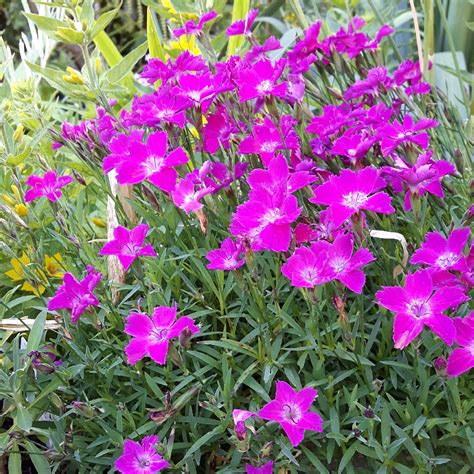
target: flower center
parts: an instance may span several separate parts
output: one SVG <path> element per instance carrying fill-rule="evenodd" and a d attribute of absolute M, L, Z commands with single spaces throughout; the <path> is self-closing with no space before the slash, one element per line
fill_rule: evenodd
<path fill-rule="evenodd" d="M 451 252 L 448 252 L 443 254 L 437 259 L 436 264 L 439 267 L 443 269 L 447 269 L 453 265 L 459 260 L 459 256 Z"/>
<path fill-rule="evenodd" d="M 431 308 L 429 303 L 423 300 L 419 300 L 415 299 L 410 301 L 407 305 L 407 313 L 417 319 L 423 319 L 431 316 Z"/>
<path fill-rule="evenodd" d="M 343 196 L 342 202 L 344 206 L 348 207 L 352 209 L 358 209 L 364 205 L 368 199 L 368 197 L 366 193 L 355 191 L 356 192 L 351 192 Z"/>
<path fill-rule="evenodd" d="M 295 424 L 299 422 L 302 417 L 302 414 L 300 409 L 297 405 L 289 404 L 284 404 L 283 407 L 283 418 L 288 422 Z"/>
<path fill-rule="evenodd" d="M 318 280 L 319 274 L 318 269 L 314 267 L 305 267 L 300 273 L 301 277 L 306 281 L 313 284 L 316 284 L 317 278 Z"/>
<path fill-rule="evenodd" d="M 134 256 L 138 254 L 141 249 L 141 247 L 135 244 L 131 243 L 128 243 L 123 246 L 121 254 L 128 256 Z"/>
<path fill-rule="evenodd" d="M 151 337 L 155 342 L 161 342 L 167 339 L 168 334 L 169 330 L 168 328 L 156 328 L 152 330 Z"/>
<path fill-rule="evenodd" d="M 269 80 L 263 80 L 257 87 L 257 91 L 260 93 L 266 93 L 272 90 L 273 86 L 273 83 Z"/>
<path fill-rule="evenodd" d="M 354 149 L 350 149 L 347 151 L 348 155 L 352 157 L 356 155 L 356 150 Z"/>
<path fill-rule="evenodd" d="M 270 209 L 261 219 L 262 224 L 264 225 L 268 224 L 273 223 L 280 218 L 281 218 L 281 214 L 279 209 L 277 208 L 273 208 L 275 209 Z"/>
<path fill-rule="evenodd" d="M 346 259 L 340 258 L 334 258 L 330 263 L 330 265 L 337 274 L 341 273 L 346 269 L 348 262 Z"/>
<path fill-rule="evenodd" d="M 279 142 L 275 141 L 269 141 L 261 144 L 260 148 L 262 152 L 266 152 L 271 153 L 275 151 L 279 145 Z"/>
<path fill-rule="evenodd" d="M 237 261 L 235 257 L 233 256 L 228 256 L 230 257 L 225 258 L 223 263 L 225 268 L 233 268 L 237 263 Z"/>
<path fill-rule="evenodd" d="M 152 174 L 161 170 L 163 166 L 164 158 L 156 155 L 149 155 L 146 160 L 144 164 L 144 166 L 148 174 Z"/>

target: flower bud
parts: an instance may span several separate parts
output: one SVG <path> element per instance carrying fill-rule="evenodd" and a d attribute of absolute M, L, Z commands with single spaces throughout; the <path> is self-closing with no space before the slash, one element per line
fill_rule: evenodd
<path fill-rule="evenodd" d="M 189 345 L 190 340 L 192 335 L 193 334 L 189 328 L 185 328 L 180 334 L 179 337 L 179 341 L 180 345 L 184 348 L 187 348 Z"/>
<path fill-rule="evenodd" d="M 15 205 L 15 210 L 17 214 L 21 217 L 25 217 L 28 213 L 28 209 L 24 204 L 20 203 L 20 204 Z"/>
<path fill-rule="evenodd" d="M 364 410 L 364 417 L 371 419 L 375 417 L 375 414 L 372 408 L 370 407 L 369 407 Z"/>
<path fill-rule="evenodd" d="M 22 124 L 21 124 L 19 125 L 18 125 L 14 133 L 13 134 L 13 139 L 15 142 L 19 142 L 22 138 L 24 134 L 24 128 Z"/>

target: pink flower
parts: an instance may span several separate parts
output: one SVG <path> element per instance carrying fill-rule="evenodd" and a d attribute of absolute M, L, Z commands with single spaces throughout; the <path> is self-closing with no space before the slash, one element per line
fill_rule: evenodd
<path fill-rule="evenodd" d="M 455 377 L 473 368 L 474 366 L 474 312 L 471 312 L 466 318 L 454 318 L 453 321 L 456 328 L 456 335 L 454 340 L 460 347 L 454 349 L 452 353 L 449 355 L 447 365 L 447 372 L 449 377 Z"/>
<path fill-rule="evenodd" d="M 150 244 L 144 245 L 144 241 L 149 228 L 148 224 L 141 224 L 130 230 L 121 226 L 117 226 L 114 230 L 114 239 L 106 243 L 100 251 L 99 255 L 116 255 L 123 267 L 125 272 L 128 270 L 136 258 L 140 256 L 156 256 L 156 253 Z"/>
<path fill-rule="evenodd" d="M 378 213 L 389 214 L 395 212 L 391 204 L 391 198 L 384 192 L 376 192 L 385 187 L 385 181 L 379 177 L 378 172 L 375 168 L 370 167 L 366 167 L 357 172 L 351 170 L 345 169 L 340 172 L 339 176 L 333 176 L 325 183 L 315 189 L 314 196 L 308 200 L 315 204 L 321 204 L 328 205 L 333 219 L 334 224 L 337 228 L 350 217 L 362 210 L 366 210 Z"/>
<path fill-rule="evenodd" d="M 428 148 L 429 140 L 429 135 L 426 133 L 419 133 L 423 130 L 430 128 L 436 127 L 438 124 L 436 120 L 425 118 L 423 118 L 415 124 L 411 116 L 406 114 L 402 124 L 396 120 L 391 124 L 389 123 L 381 126 L 377 129 L 377 133 L 381 140 L 381 149 L 383 156 L 389 156 L 398 146 L 407 142 L 413 143 L 424 149 Z"/>
<path fill-rule="evenodd" d="M 455 326 L 452 319 L 442 313 L 449 308 L 455 308 L 468 299 L 461 288 L 453 287 L 446 287 L 434 290 L 430 270 L 419 270 L 414 273 L 409 273 L 406 278 L 405 287 L 384 287 L 375 294 L 380 305 L 395 313 L 393 333 L 393 338 L 396 348 L 403 349 L 419 335 L 426 324 L 429 328 L 449 346 L 453 343 L 456 333 Z"/>
<path fill-rule="evenodd" d="M 253 45 L 252 49 L 245 54 L 245 62 L 252 63 L 252 62 L 267 58 L 266 53 L 268 52 L 277 50 L 282 48 L 280 41 L 273 36 L 268 37 L 262 45 L 257 44 Z"/>
<path fill-rule="evenodd" d="M 246 437 L 246 429 L 245 422 L 248 418 L 256 416 L 256 413 L 245 410 L 234 409 L 232 413 L 234 424 L 234 430 L 239 440 L 244 440 Z"/>
<path fill-rule="evenodd" d="M 384 94 L 391 88 L 393 80 L 389 77 L 387 69 L 384 67 L 377 67 L 368 71 L 367 78 L 359 80 L 349 87 L 344 94 L 344 99 L 347 100 L 355 99 L 366 95 L 370 97 L 379 96 L 381 93 Z"/>
<path fill-rule="evenodd" d="M 185 178 L 178 182 L 172 194 L 174 204 L 181 209 L 188 213 L 201 209 L 203 205 L 201 201 L 206 195 L 213 193 L 215 183 L 211 185 L 205 183 L 203 178 L 208 173 L 210 166 L 210 162 L 205 162 L 200 169 L 196 169 L 186 175 Z"/>
<path fill-rule="evenodd" d="M 164 469 L 169 467 L 169 463 L 156 452 L 155 447 L 158 442 L 158 436 L 145 436 L 141 444 L 135 441 L 129 439 L 125 440 L 123 453 L 115 462 L 114 466 L 116 470 L 123 474 L 154 474 Z"/>
<path fill-rule="evenodd" d="M 251 9 L 248 13 L 244 19 L 238 20 L 231 24 L 226 31 L 227 36 L 246 35 L 250 35 L 253 24 L 259 12 L 259 9 Z"/>
<path fill-rule="evenodd" d="M 131 160 L 131 147 L 132 143 L 142 143 L 144 131 L 142 130 L 132 130 L 129 135 L 122 133 L 115 136 L 108 145 L 109 149 L 111 153 L 104 157 L 102 165 L 104 173 L 108 173 L 123 161 Z"/>
<path fill-rule="evenodd" d="M 218 249 L 212 250 L 208 252 L 206 257 L 210 262 L 207 266 L 208 269 L 217 270 L 234 270 L 244 265 L 245 263 L 245 258 L 240 258 L 240 255 L 246 251 L 240 242 L 234 242 L 229 236 L 221 243 L 221 247 Z"/>
<path fill-rule="evenodd" d="M 147 314 L 139 313 L 131 313 L 127 318 L 124 332 L 134 337 L 125 348 L 128 364 L 135 364 L 148 354 L 155 362 L 161 365 L 165 365 L 170 340 L 177 337 L 186 329 L 194 334 L 200 331 L 192 319 L 188 317 L 182 317 L 176 320 L 176 314 L 177 310 L 176 306 L 170 307 L 161 306 L 154 309 L 152 319 Z"/>
<path fill-rule="evenodd" d="M 25 193 L 25 201 L 28 202 L 43 196 L 55 203 L 62 195 L 60 189 L 73 181 L 71 176 L 58 176 L 57 171 L 53 170 L 45 173 L 43 177 L 36 175 L 29 176 L 26 180 L 26 184 L 32 188 Z"/>
<path fill-rule="evenodd" d="M 407 189 L 404 202 L 404 207 L 407 211 L 411 210 L 411 196 L 423 196 L 426 192 L 441 198 L 445 196 L 441 184 L 442 178 L 455 172 L 454 166 L 450 163 L 444 160 L 432 160 L 433 150 L 427 152 L 419 155 L 415 165 L 406 162 L 397 156 L 394 157 L 395 167 L 383 167 L 382 172 L 385 177 L 388 177 L 395 191 L 399 192 L 403 190 L 403 184 Z"/>
<path fill-rule="evenodd" d="M 287 87 L 286 82 L 276 83 L 282 74 L 285 62 L 280 61 L 276 62 L 274 66 L 269 59 L 262 59 L 248 68 L 241 69 L 237 83 L 239 87 L 240 102 L 244 102 L 250 100 L 258 98 L 263 98 L 267 96 L 284 97 L 286 93 Z"/>
<path fill-rule="evenodd" d="M 178 85 L 172 89 L 172 93 L 189 101 L 195 106 L 201 108 L 203 112 L 206 112 L 217 92 L 219 92 L 214 83 L 214 78 L 209 74 L 193 75 L 195 74 L 184 74 L 178 77 Z"/>
<path fill-rule="evenodd" d="M 364 248 L 358 249 L 353 255 L 353 237 L 349 234 L 342 234 L 337 236 L 333 244 L 323 241 L 314 242 L 310 248 L 302 247 L 296 249 L 294 253 L 282 267 L 282 273 L 291 280 L 293 286 L 302 287 L 313 287 L 336 279 L 356 293 L 361 294 L 365 281 L 365 274 L 360 269 L 375 259 L 370 251 Z"/>
<path fill-rule="evenodd" d="M 135 141 L 130 144 L 130 153 L 128 157 L 116 164 L 117 180 L 120 184 L 135 184 L 147 180 L 164 191 L 169 192 L 173 191 L 175 187 L 178 174 L 173 167 L 187 164 L 188 156 L 180 146 L 167 154 L 167 146 L 168 140 L 166 132 L 158 131 L 148 136 L 146 145 Z"/>
<path fill-rule="evenodd" d="M 283 381 L 276 381 L 276 395 L 275 399 L 266 404 L 257 414 L 261 418 L 279 423 L 289 438 L 294 447 L 298 446 L 303 439 L 305 430 L 323 432 L 323 421 L 319 414 L 309 411 L 310 407 L 317 395 L 317 390 L 310 388 L 305 388 L 297 392 L 289 385 Z"/>
<path fill-rule="evenodd" d="M 191 20 L 186 22 L 184 26 L 173 30 L 173 35 L 177 38 L 187 34 L 187 35 L 192 34 L 199 35 L 202 31 L 205 24 L 206 23 L 211 21 L 218 16 L 216 11 L 210 11 L 203 14 L 196 23 Z"/>
<path fill-rule="evenodd" d="M 273 472 L 273 461 L 270 461 L 260 467 L 255 467 L 249 464 L 246 464 L 246 473 L 249 474 L 272 474 Z"/>
<path fill-rule="evenodd" d="M 262 189 L 253 189 L 251 195 L 251 199 L 243 204 L 239 205 L 236 211 L 233 215 L 230 227 L 231 233 L 236 236 L 248 238 L 252 243 L 252 249 L 255 251 L 263 250 L 280 251 L 287 251 L 291 241 L 291 225 L 298 217 L 302 208 L 298 206 L 298 202 L 295 196 L 291 194 L 279 193 L 275 196 Z"/>
<path fill-rule="evenodd" d="M 229 149 L 232 137 L 237 134 L 239 130 L 235 124 L 233 118 L 229 115 L 224 107 L 220 105 L 215 112 L 207 117 L 207 122 L 203 130 L 203 147 L 204 151 L 213 154 L 219 150 L 221 146 L 225 149 Z"/>
<path fill-rule="evenodd" d="M 426 235 L 426 238 L 420 249 L 415 252 L 410 261 L 413 264 L 424 264 L 438 270 L 445 270 L 468 271 L 466 260 L 463 254 L 463 249 L 469 239 L 470 233 L 469 228 L 461 228 L 453 230 L 446 240 L 439 232 L 431 232 Z"/>
<path fill-rule="evenodd" d="M 66 273 L 63 279 L 63 283 L 57 290 L 55 294 L 48 302 L 48 310 L 70 309 L 71 313 L 71 319 L 73 323 L 76 323 L 81 315 L 86 311 L 89 306 L 98 306 L 99 302 L 93 293 L 93 291 L 101 279 L 101 273 L 97 272 L 92 266 L 87 266 L 87 275 L 83 280 L 79 281 L 70 273 Z"/>
<path fill-rule="evenodd" d="M 331 150 L 331 155 L 340 155 L 346 158 L 352 166 L 361 161 L 366 157 L 368 152 L 377 140 L 377 138 L 371 136 L 364 132 L 359 132 L 349 129 L 333 143 Z"/>

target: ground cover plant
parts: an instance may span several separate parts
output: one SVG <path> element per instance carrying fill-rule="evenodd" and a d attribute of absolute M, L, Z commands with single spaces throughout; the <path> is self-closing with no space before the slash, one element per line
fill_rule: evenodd
<path fill-rule="evenodd" d="M 393 39 L 394 28 L 383 22 L 368 29 L 363 19 L 353 14 L 333 31 L 323 20 L 306 18 L 299 2 L 290 2 L 302 27 L 292 38 L 259 32 L 268 17 L 243 2 L 212 8 L 196 3 L 193 13 L 170 15 L 167 25 L 175 40 L 163 42 L 152 8 L 147 10 L 147 39 L 123 57 L 104 32 L 119 10 L 95 14 L 92 1 L 63 1 L 26 15 L 45 53 L 42 61 L 32 60 L 33 48 L 23 52 L 24 79 L 15 82 L 14 58 L 5 57 L 3 117 L 1 251 L 0 468 L 7 472 L 188 472 L 262 473 L 281 472 L 354 473 L 470 472 L 473 462 L 472 368 L 474 364 L 474 315 L 471 302 L 473 279 L 471 125 L 432 84 L 429 73 L 432 65 L 421 56 L 395 62 L 393 50 L 382 47 Z M 80 47 L 83 69 L 49 67 L 46 60 L 56 40 Z"/>

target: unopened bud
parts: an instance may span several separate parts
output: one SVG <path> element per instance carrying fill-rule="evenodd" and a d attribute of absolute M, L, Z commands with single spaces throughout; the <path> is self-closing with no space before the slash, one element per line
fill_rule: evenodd
<path fill-rule="evenodd" d="M 180 334 L 179 337 L 179 341 L 180 345 L 184 348 L 187 348 L 189 345 L 190 340 L 192 335 L 193 334 L 189 328 L 185 328 Z"/>
<path fill-rule="evenodd" d="M 24 134 L 24 128 L 22 124 L 21 124 L 19 125 L 18 125 L 14 133 L 13 134 L 13 139 L 15 142 L 19 142 L 23 136 Z"/>

